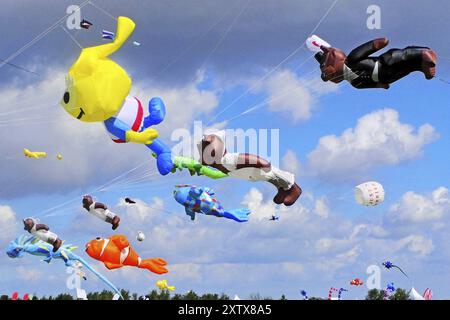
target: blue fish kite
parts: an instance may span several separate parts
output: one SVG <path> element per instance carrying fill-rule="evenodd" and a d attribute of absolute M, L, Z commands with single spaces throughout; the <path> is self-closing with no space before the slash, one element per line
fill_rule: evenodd
<path fill-rule="evenodd" d="M 239 222 L 244 222 L 248 221 L 248 215 L 252 212 L 248 209 L 240 209 L 225 211 L 221 204 L 217 200 L 215 197 L 215 193 L 212 189 L 205 187 L 199 187 L 188 185 L 181 186 L 176 186 L 174 193 L 174 197 L 176 201 L 184 206 L 187 215 L 191 217 L 191 221 L 195 219 L 195 213 L 201 213 L 207 215 L 212 215 L 218 217 L 222 217 Z"/>

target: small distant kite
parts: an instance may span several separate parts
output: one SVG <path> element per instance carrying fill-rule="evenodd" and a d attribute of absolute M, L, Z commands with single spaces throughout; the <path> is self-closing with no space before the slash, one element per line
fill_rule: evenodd
<path fill-rule="evenodd" d="M 115 36 L 116 35 L 112 32 L 106 30 L 102 30 L 102 38 L 105 39 L 114 40 Z"/>
<path fill-rule="evenodd" d="M 307 292 L 305 290 L 301 290 L 300 293 L 303 297 L 305 299 L 303 300 L 308 300 L 309 299 L 308 296 Z"/>
<path fill-rule="evenodd" d="M 156 286 L 161 290 L 175 291 L 175 287 L 173 286 L 169 286 L 167 282 L 167 280 L 160 280 L 156 282 Z"/>
<path fill-rule="evenodd" d="M 142 241 L 146 239 L 144 238 L 146 238 L 144 233 L 140 231 L 139 230 L 136 238 L 136 239 L 141 242 Z"/>
<path fill-rule="evenodd" d="M 39 159 L 40 158 L 46 158 L 48 153 L 39 151 L 34 151 L 34 152 L 29 150 L 25 148 L 23 150 L 24 155 L 29 158 Z"/>
<path fill-rule="evenodd" d="M 270 219 L 270 221 L 278 221 L 279 220 L 279 216 L 272 215 Z"/>
<path fill-rule="evenodd" d="M 56 156 L 57 160 L 62 160 L 63 158 L 61 154 L 57 154 Z"/>
<path fill-rule="evenodd" d="M 423 296 L 425 300 L 432 300 L 433 294 L 432 290 L 428 288 L 424 291 Z"/>
<path fill-rule="evenodd" d="M 127 197 L 127 198 L 124 199 L 126 203 L 131 204 L 135 204 L 137 203 L 133 200 Z"/>
<path fill-rule="evenodd" d="M 88 195 L 84 195 L 82 200 L 83 208 L 91 214 L 96 217 L 112 225 L 112 229 L 115 230 L 119 227 L 120 221 L 120 217 L 116 214 L 108 209 L 108 207 L 104 204 L 93 200 L 92 196 Z"/>
<path fill-rule="evenodd" d="M 133 45 L 138 46 L 139 46 L 141 45 L 142 44 L 136 41 L 133 41 Z"/>
<path fill-rule="evenodd" d="M 355 286 L 362 286 L 363 284 L 363 282 L 358 278 L 356 278 L 350 281 L 350 285 Z"/>
<path fill-rule="evenodd" d="M 348 290 L 344 288 L 340 288 L 338 292 L 338 300 L 341 300 L 341 297 L 343 292 L 347 292 Z"/>
<path fill-rule="evenodd" d="M 84 19 L 80 22 L 80 27 L 84 29 L 89 29 L 93 24 L 90 22 Z"/>
<path fill-rule="evenodd" d="M 381 264 L 385 267 L 385 268 L 389 270 L 393 268 L 396 268 L 403 274 L 408 278 L 408 276 L 399 266 L 395 265 L 391 262 L 390 261 L 386 261 Z"/>
<path fill-rule="evenodd" d="M 332 287 L 329 289 L 328 296 L 328 300 L 333 300 L 333 294 L 334 292 L 338 292 L 338 290 L 336 288 Z"/>

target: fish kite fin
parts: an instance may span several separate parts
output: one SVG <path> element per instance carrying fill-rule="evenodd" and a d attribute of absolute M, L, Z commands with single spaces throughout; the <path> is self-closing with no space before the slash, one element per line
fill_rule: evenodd
<path fill-rule="evenodd" d="M 123 267 L 124 266 L 120 264 L 108 263 L 110 262 L 105 262 L 104 264 L 107 269 L 111 270 Z"/>
<path fill-rule="evenodd" d="M 125 236 L 123 235 L 115 235 L 111 237 L 110 236 L 110 240 L 117 246 L 117 248 L 121 250 L 129 246 L 130 246 L 129 242 Z"/>
<path fill-rule="evenodd" d="M 195 212 L 192 210 L 186 207 L 185 208 L 186 215 L 188 215 L 191 219 L 193 222 L 195 219 Z"/>

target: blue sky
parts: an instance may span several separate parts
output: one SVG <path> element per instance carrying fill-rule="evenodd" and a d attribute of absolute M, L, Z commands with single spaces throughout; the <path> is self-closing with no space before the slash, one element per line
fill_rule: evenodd
<path fill-rule="evenodd" d="M 62 30 L 56 29 L 12 61 L 40 74 L 35 76 L 7 66 L 0 68 L 0 126 L 1 140 L 0 245 L 3 249 L 15 236 L 22 233 L 21 219 L 35 215 L 68 242 L 80 245 L 79 254 L 90 259 L 83 251 L 84 244 L 97 236 L 111 236 L 111 229 L 81 210 L 81 196 L 106 183 L 106 189 L 95 193 L 96 198 L 112 207 L 124 220 L 119 230 L 128 236 L 141 257 L 161 256 L 169 262 L 169 274 L 161 278 L 142 270 L 126 269 L 110 271 L 91 259 L 94 266 L 118 286 L 142 293 L 152 289 L 157 279 L 166 277 L 179 291 L 220 292 L 247 297 L 253 293 L 276 297 L 283 293 L 292 299 L 300 298 L 299 291 L 304 288 L 310 295 L 325 296 L 331 286 L 348 288 L 347 298 L 362 298 L 367 288 L 349 289 L 348 282 L 355 277 L 366 279 L 366 268 L 387 259 L 397 263 L 410 275 L 409 279 L 394 271 L 382 271 L 382 286 L 389 282 L 408 289 L 413 286 L 421 292 L 430 286 L 438 299 L 450 298 L 445 284 L 450 280 L 446 268 L 450 261 L 447 232 L 450 210 L 449 180 L 450 112 L 447 106 L 450 96 L 450 86 L 438 78 L 450 80 L 450 50 L 440 34 L 450 26 L 446 13 L 450 4 L 445 1 L 378 1 L 382 15 L 381 30 L 368 30 L 366 9 L 373 1 L 339 1 L 315 33 L 346 51 L 367 40 L 382 36 L 390 38 L 390 47 L 401 47 L 413 44 L 431 46 L 439 55 L 438 77 L 427 82 L 421 74 L 412 74 L 386 90 L 356 90 L 347 84 L 331 85 L 321 82 L 318 67 L 305 48 L 274 70 L 276 66 L 301 45 L 333 1 L 253 0 L 233 24 L 246 1 L 130 1 L 126 7 L 119 1 L 96 0 L 96 4 L 114 16 L 125 15 L 136 21 L 137 27 L 132 39 L 141 42 L 141 46 L 126 45 L 114 57 L 133 78 L 132 93 L 145 101 L 156 95 L 165 99 L 168 109 L 167 120 L 157 128 L 166 142 L 177 127 L 192 130 L 194 119 L 230 128 L 280 130 L 280 167 L 294 173 L 304 193 L 295 206 L 287 209 L 273 205 L 273 186 L 229 179 L 214 181 L 181 173 L 165 177 L 159 177 L 146 148 L 138 145 L 117 145 L 112 143 L 101 124 L 80 123 L 68 116 L 58 104 L 64 89 L 64 74 L 79 54 L 79 49 Z M 0 58 L 5 59 L 64 14 L 71 1 L 12 2 L 4 0 L 0 14 Z M 65 268 L 58 260 L 48 265 L 33 257 L 14 260 L 0 255 L 0 293 L 25 292 L 44 294 L 67 292 Z M 202 216 L 192 223 L 172 197 L 173 185 L 186 183 L 214 187 L 225 207 L 248 206 L 253 212 L 250 222 L 243 224 Z M 92 30 L 72 33 L 84 47 L 101 43 L 101 29 L 115 30 L 114 20 L 90 5 L 82 9 L 83 17 L 95 23 Z M 380 181 L 386 189 L 386 202 L 374 208 L 360 207 L 353 199 L 353 186 L 367 180 Z M 21 156 L 23 147 L 49 152 L 49 159 L 36 161 Z M 100 290 L 105 287 L 91 276 L 82 286 L 89 290 Z M 126 207 L 121 199 L 127 196 L 139 200 L 135 208 Z M 137 230 L 146 232 L 147 240 L 139 244 L 134 240 Z M 266 221 L 273 213 L 281 216 L 277 224 Z M 260 103 L 261 108 L 241 116 L 237 115 Z M 139 165 L 138 170 L 107 183 Z M 55 159 L 56 152 L 65 156 L 61 162 Z M 48 210 L 66 202 L 60 209 Z"/>

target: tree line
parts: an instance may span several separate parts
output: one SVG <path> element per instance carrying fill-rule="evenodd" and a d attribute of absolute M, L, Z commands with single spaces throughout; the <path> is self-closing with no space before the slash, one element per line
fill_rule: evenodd
<path fill-rule="evenodd" d="M 125 300 L 230 300 L 229 296 L 223 293 L 219 294 L 213 293 L 198 294 L 192 291 L 182 294 L 178 293 L 172 294 L 167 290 L 153 290 L 145 295 L 140 295 L 136 293 L 132 293 L 128 290 L 121 289 L 121 294 Z M 66 293 L 62 293 L 57 295 L 41 296 L 33 295 L 31 300 L 76 300 L 73 295 Z M 92 292 L 87 294 L 88 300 L 113 300 L 114 293 L 108 290 L 104 290 L 100 292 Z M 366 295 L 365 300 L 384 300 L 386 299 L 384 290 L 370 289 Z M 390 300 L 409 300 L 409 291 L 399 288 L 394 293 L 387 298 Z M 259 294 L 251 294 L 248 300 L 273 300 L 273 298 L 267 296 L 263 296 Z M 11 300 L 12 297 L 5 295 L 0 296 L 0 300 Z M 324 298 L 314 297 L 310 297 L 309 300 L 327 300 Z M 284 294 L 278 300 L 287 300 Z"/>

